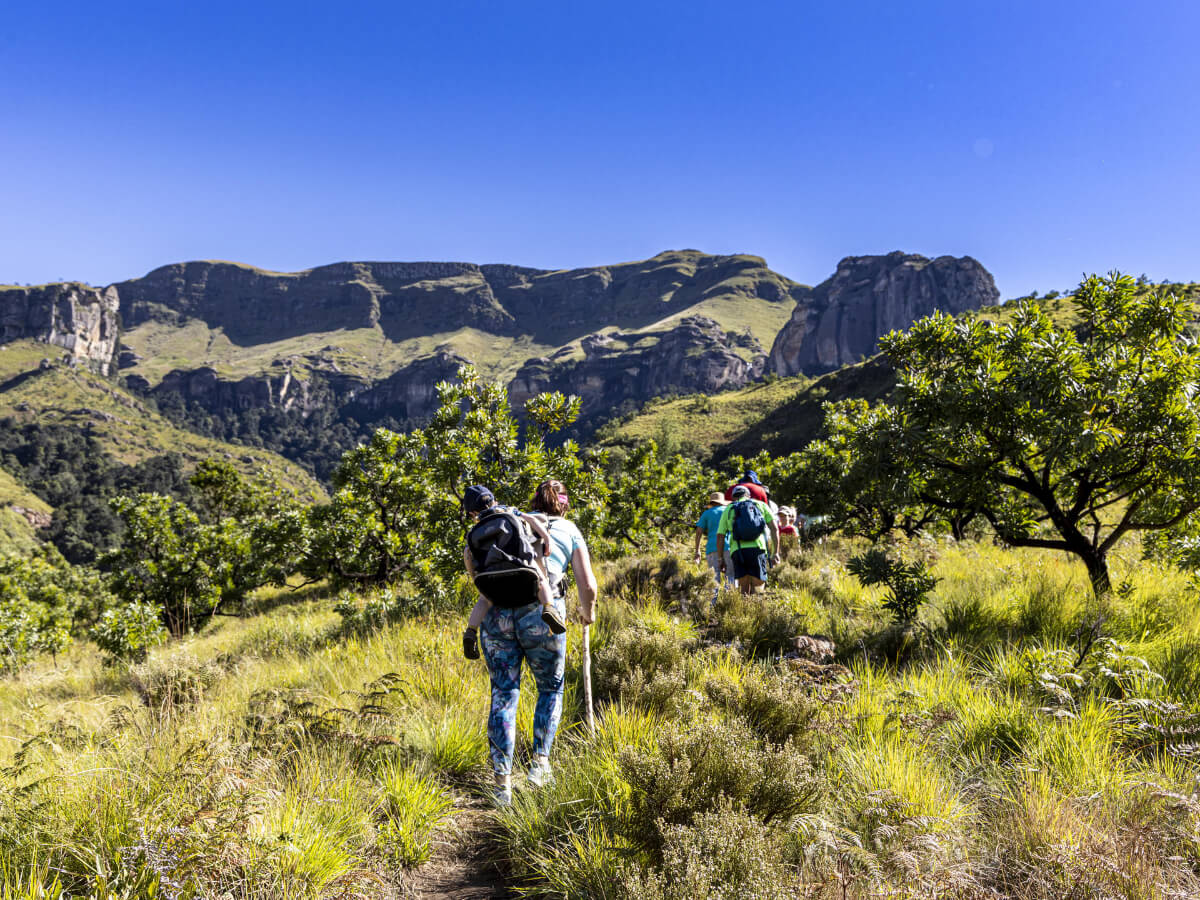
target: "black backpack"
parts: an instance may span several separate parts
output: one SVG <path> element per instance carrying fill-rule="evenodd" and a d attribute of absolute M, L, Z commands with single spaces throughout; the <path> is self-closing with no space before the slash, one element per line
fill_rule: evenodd
<path fill-rule="evenodd" d="M 516 512 L 504 507 L 493 507 L 483 513 L 467 535 L 467 545 L 475 567 L 474 583 L 479 592 L 499 608 L 518 608 L 538 601 L 538 589 L 541 573 L 532 543 Z"/>
<path fill-rule="evenodd" d="M 756 501 L 749 499 L 735 502 L 731 527 L 732 536 L 740 543 L 753 543 L 766 531 L 766 522 L 761 510 Z"/>

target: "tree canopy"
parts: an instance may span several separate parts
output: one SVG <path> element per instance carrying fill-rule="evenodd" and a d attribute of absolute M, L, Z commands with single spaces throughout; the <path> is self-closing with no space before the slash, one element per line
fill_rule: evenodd
<path fill-rule="evenodd" d="M 939 518 L 959 523 L 982 516 L 1009 545 L 1064 550 L 1083 560 L 1097 594 L 1109 590 L 1108 553 L 1126 533 L 1175 529 L 1200 507 L 1200 398 L 1200 354 L 1191 332 L 1196 313 L 1193 302 L 1166 290 L 1147 290 L 1129 277 L 1116 274 L 1083 280 L 1071 301 L 1080 323 L 1074 328 L 1057 324 L 1031 300 L 1021 302 L 1006 322 L 935 315 L 917 322 L 909 332 L 888 334 L 880 344 L 898 373 L 895 402 L 871 407 L 858 402 L 828 408 L 829 437 L 809 447 L 805 469 L 836 498 L 829 501 L 847 521 L 874 522 L 876 532 Z"/>

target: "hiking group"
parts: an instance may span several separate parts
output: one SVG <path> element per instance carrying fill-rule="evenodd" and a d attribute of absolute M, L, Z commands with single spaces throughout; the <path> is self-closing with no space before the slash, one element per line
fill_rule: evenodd
<path fill-rule="evenodd" d="M 464 550 L 464 565 L 480 595 L 463 634 L 463 653 L 469 659 L 483 658 L 491 681 L 491 696 L 487 730 L 497 804 L 508 805 L 512 799 L 512 773 L 522 662 L 530 668 L 537 691 L 533 723 L 533 757 L 527 772 L 527 783 L 538 788 L 553 779 L 549 756 L 561 718 L 566 656 L 566 588 L 568 567 L 573 573 L 579 596 L 579 620 L 583 626 L 584 695 L 589 727 L 592 717 L 589 675 L 588 626 L 594 622 L 597 585 L 587 545 L 577 527 L 565 517 L 571 504 L 563 482 L 548 479 L 538 486 L 527 512 L 499 504 L 491 490 L 482 484 L 469 487 L 463 494 L 463 510 L 472 522 Z M 707 538 L 706 557 L 719 583 L 737 584 L 744 594 L 764 589 L 770 565 L 778 564 L 782 539 L 799 540 L 794 509 L 776 507 L 755 473 L 750 471 L 723 493 L 713 493 L 695 528 L 695 559 L 700 562 L 700 538 Z"/>
<path fill-rule="evenodd" d="M 748 594 L 763 590 L 768 579 L 768 567 L 778 564 L 783 544 L 798 542 L 801 534 L 795 510 L 790 507 L 778 507 L 770 498 L 769 490 L 763 485 L 754 471 L 747 471 L 739 481 L 729 486 L 724 493 L 716 492 L 711 495 L 707 507 L 695 524 L 694 559 L 699 563 L 701 539 L 706 540 L 705 557 L 716 577 L 718 590 L 722 583 L 738 586 L 742 593 Z"/>

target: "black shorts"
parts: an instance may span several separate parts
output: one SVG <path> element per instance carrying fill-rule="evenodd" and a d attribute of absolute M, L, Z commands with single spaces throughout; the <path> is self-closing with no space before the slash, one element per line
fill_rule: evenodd
<path fill-rule="evenodd" d="M 733 551 L 732 557 L 734 576 L 736 580 L 750 575 L 765 583 L 767 579 L 768 561 L 766 551 L 757 547 L 749 547 Z"/>

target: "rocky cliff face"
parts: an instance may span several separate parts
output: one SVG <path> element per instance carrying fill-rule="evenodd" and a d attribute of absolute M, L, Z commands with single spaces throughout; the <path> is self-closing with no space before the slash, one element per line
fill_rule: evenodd
<path fill-rule="evenodd" d="M 989 272 L 973 258 L 944 256 L 931 260 L 922 256 L 896 252 L 883 256 L 848 257 L 839 262 L 835 275 L 809 291 L 797 291 L 798 303 L 788 324 L 779 333 L 770 352 L 770 369 L 784 376 L 797 373 L 820 374 L 857 361 L 875 352 L 879 338 L 892 330 L 908 328 L 913 322 L 938 310 L 953 314 L 996 304 L 1000 295 Z"/>
<path fill-rule="evenodd" d="M 743 295 L 780 303 L 791 303 L 793 283 L 771 271 L 759 256 L 713 256 L 689 250 L 667 252 L 641 262 L 552 272 L 503 264 L 343 262 L 296 273 L 275 273 L 227 262 L 191 262 L 166 266 L 117 285 L 124 324 L 131 328 L 152 319 L 179 322 L 192 317 L 222 330 L 236 345 L 256 344 L 314 332 L 377 327 L 393 341 L 473 327 L 499 335 L 529 335 L 544 343 L 561 344 L 607 326 L 641 327 L 683 311 L 713 295 Z"/>
<path fill-rule="evenodd" d="M 577 347 L 564 347 L 556 357 L 532 359 L 522 366 L 508 387 L 510 401 L 518 411 L 531 396 L 543 391 L 559 391 L 579 395 L 583 401 L 581 418 L 586 420 L 614 409 L 628 401 L 641 402 L 646 399 L 672 393 L 713 392 L 742 385 L 763 375 L 767 357 L 759 351 L 750 362 L 734 352 L 735 339 L 710 318 L 696 316 L 685 318 L 677 326 L 655 334 L 594 334 L 584 338 Z"/>
<path fill-rule="evenodd" d="M 119 297 L 114 287 L 99 289 L 76 283 L 59 283 L 30 288 L 0 287 L 0 343 L 29 338 L 64 348 L 75 362 L 86 364 L 107 375 L 116 357 L 119 336 Z"/>
<path fill-rule="evenodd" d="M 319 406 L 331 403 L 338 405 L 349 400 L 368 386 L 368 382 L 360 377 L 334 372 L 325 367 L 310 368 L 295 366 L 293 360 L 287 360 L 268 371 L 238 379 L 224 377 L 211 367 L 171 371 L 154 388 L 130 380 L 132 388 L 147 389 L 157 399 L 174 392 L 185 400 L 214 413 L 274 408 L 308 414 Z"/>
<path fill-rule="evenodd" d="M 437 384 L 443 381 L 456 381 L 459 367 L 469 362 L 465 357 L 448 350 L 441 349 L 432 355 L 415 360 L 355 397 L 349 411 L 361 418 L 389 416 L 399 421 L 425 419 L 438 409 Z"/>

